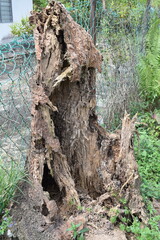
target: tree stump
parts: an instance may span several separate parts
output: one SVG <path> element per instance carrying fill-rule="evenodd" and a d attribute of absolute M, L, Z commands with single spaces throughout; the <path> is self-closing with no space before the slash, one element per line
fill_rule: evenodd
<path fill-rule="evenodd" d="M 143 215 L 143 205 L 139 190 L 140 181 L 134 156 L 132 140 L 135 126 L 136 117 L 131 120 L 127 114 L 124 116 L 121 132 L 112 134 L 107 133 L 103 128 L 98 125 L 97 118 L 95 111 L 96 103 L 96 69 L 101 72 L 101 64 L 102 58 L 100 54 L 96 49 L 89 34 L 80 26 L 75 22 L 63 6 L 55 1 L 51 1 L 49 5 L 41 13 L 33 13 L 29 21 L 36 26 L 34 31 L 37 62 L 37 71 L 32 82 L 32 112 L 31 135 L 31 145 L 28 163 L 29 175 L 32 183 L 23 185 L 23 195 L 17 197 L 17 203 L 14 204 L 12 212 L 15 223 L 14 229 L 14 233 L 17 239 L 33 240 L 62 239 L 59 228 L 64 222 L 64 216 L 74 213 L 75 209 L 73 206 L 77 206 L 81 204 L 82 196 L 86 196 L 100 204 L 108 204 L 113 205 L 118 204 L 121 197 L 125 198 L 132 213 L 141 216 Z"/>

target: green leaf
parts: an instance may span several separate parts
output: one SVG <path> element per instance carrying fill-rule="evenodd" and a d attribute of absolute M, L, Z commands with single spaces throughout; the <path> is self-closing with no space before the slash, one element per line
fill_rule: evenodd
<path fill-rule="evenodd" d="M 83 229 L 79 231 L 79 234 L 85 233 L 89 231 L 89 229 L 87 228 L 83 228 Z"/>

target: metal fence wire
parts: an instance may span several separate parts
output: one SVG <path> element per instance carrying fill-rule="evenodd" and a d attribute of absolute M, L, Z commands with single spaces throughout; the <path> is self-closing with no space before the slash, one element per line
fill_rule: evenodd
<path fill-rule="evenodd" d="M 30 113 L 31 95 L 29 86 L 31 77 L 34 72 L 35 60 L 35 51 L 33 37 L 25 37 L 17 38 L 6 44 L 0 45 L 0 157 L 5 161 L 13 159 L 22 163 L 26 158 L 27 151 L 29 147 L 30 131 L 30 119 L 31 121 Z"/>
<path fill-rule="evenodd" d="M 111 7 L 106 10 L 104 5 L 105 1 L 99 0 L 73 0 L 65 1 L 61 0 L 75 21 L 85 28 L 92 36 L 94 41 L 101 52 L 103 56 L 102 73 L 97 76 L 97 110 L 100 123 L 110 129 L 114 128 L 119 124 L 119 120 L 122 116 L 125 109 L 130 112 L 131 106 L 134 110 L 134 103 L 138 103 L 138 84 L 137 65 L 140 55 L 145 47 L 144 40 L 151 22 L 155 15 L 160 13 L 155 9 L 150 8 L 149 13 L 144 6 L 137 5 L 131 10 L 129 5 L 127 15 L 122 17 L 122 13 Z M 13 159 L 24 163 L 29 146 L 30 138 L 30 123 L 31 119 L 30 114 L 31 97 L 30 86 L 30 80 L 34 72 L 36 64 L 34 42 L 33 36 L 28 36 L 15 39 L 9 43 L 0 45 L 0 158 L 7 160 Z M 146 14 L 150 16 L 146 25 Z"/>

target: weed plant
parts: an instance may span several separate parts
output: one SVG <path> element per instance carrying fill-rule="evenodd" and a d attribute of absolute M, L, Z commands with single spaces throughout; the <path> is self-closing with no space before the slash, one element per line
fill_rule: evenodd
<path fill-rule="evenodd" d="M 135 156 L 137 160 L 139 168 L 139 172 L 141 179 L 141 192 L 145 203 L 149 218 L 148 225 L 143 227 L 141 223 L 135 216 L 131 225 L 126 227 L 123 223 L 120 226 L 122 230 L 124 229 L 128 232 L 133 232 L 137 240 L 160 240 L 160 234 L 159 227 L 160 215 L 156 215 L 151 201 L 154 197 L 154 199 L 160 200 L 160 126 L 153 118 L 152 114 L 146 113 L 139 117 L 139 121 L 140 119 L 142 124 L 138 129 L 139 137 L 135 139 L 134 144 Z"/>
<path fill-rule="evenodd" d="M 139 168 L 139 173 L 141 177 L 142 181 L 141 187 L 142 195 L 145 197 L 160 199 L 160 138 L 159 140 L 160 134 L 160 125 L 157 124 L 155 120 L 151 117 L 151 114 L 147 113 L 140 117 L 142 125 L 138 128 L 139 136 L 139 138 L 135 138 L 134 144 L 135 150 L 135 156 L 137 160 Z"/>
<path fill-rule="evenodd" d="M 6 209 L 13 198 L 16 190 L 18 188 L 18 184 L 25 176 L 25 174 L 23 168 L 17 163 L 13 161 L 8 162 L 4 162 L 0 157 L 0 235 L 3 235 L 6 230 L 7 230 L 7 226 L 8 226 L 10 222 L 9 211 L 7 210 Z"/>
<path fill-rule="evenodd" d="M 77 224 L 71 223 L 71 227 L 66 230 L 68 231 L 72 231 L 73 232 L 73 236 L 72 239 L 75 240 L 85 240 L 84 234 L 90 230 L 88 228 L 84 228 L 80 230 L 78 230 L 79 228 L 82 224 L 80 223 Z"/>

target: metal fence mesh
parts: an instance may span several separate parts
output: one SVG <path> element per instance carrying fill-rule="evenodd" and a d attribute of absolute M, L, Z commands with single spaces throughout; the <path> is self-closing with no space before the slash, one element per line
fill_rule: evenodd
<path fill-rule="evenodd" d="M 6 44 L 0 45 L 0 157 L 6 161 L 12 159 L 19 161 L 24 162 L 27 152 L 29 146 L 30 130 L 30 113 L 31 95 L 30 91 L 29 82 L 32 75 L 34 71 L 35 61 L 35 53 L 33 37 L 26 38 L 22 37 L 21 38 L 17 38 Z"/>

